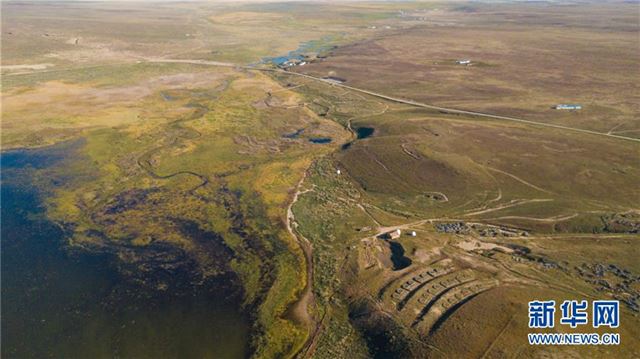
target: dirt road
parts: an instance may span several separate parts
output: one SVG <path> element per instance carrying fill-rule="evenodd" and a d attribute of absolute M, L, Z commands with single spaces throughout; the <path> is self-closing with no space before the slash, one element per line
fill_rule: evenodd
<path fill-rule="evenodd" d="M 279 73 L 294 76 L 302 77 L 325 83 L 330 86 L 339 87 L 390 101 L 434 110 L 451 114 L 460 114 L 502 120 L 522 123 L 528 125 L 552 128 L 577 132 L 599 136 L 636 142 L 640 142 L 640 138 L 629 137 L 615 134 L 611 131 L 607 133 L 572 127 L 517 118 L 473 111 L 462 110 L 432 105 L 408 99 L 404 99 L 383 94 L 331 81 L 310 75 L 277 69 L 233 64 L 232 63 L 192 59 L 176 59 L 154 58 L 146 58 L 145 61 L 155 63 L 183 63 L 210 66 L 226 67 L 258 71 Z M 67 71 L 70 69 L 53 69 L 34 72 L 29 73 L 37 73 L 59 71 Z M 28 73 L 14 73 L 6 75 L 19 75 Z"/>
<path fill-rule="evenodd" d="M 311 80 L 323 82 L 330 86 L 339 87 L 390 101 L 428 109 L 436 110 L 444 113 L 469 115 L 474 116 L 516 122 L 536 126 L 560 129 L 600 136 L 637 142 L 640 142 L 640 138 L 635 138 L 608 133 L 599 132 L 590 130 L 554 124 L 535 121 L 512 117 L 472 111 L 462 110 L 432 105 L 408 99 L 404 99 L 383 94 L 327 80 L 322 78 L 300 73 L 278 69 L 268 68 L 263 68 L 251 66 L 237 65 L 231 63 L 200 60 L 178 59 L 164 59 L 156 58 L 147 60 L 150 62 L 163 63 L 184 63 L 197 64 L 211 66 L 232 67 L 241 69 L 268 72 L 272 72 L 311 79 Z"/>
<path fill-rule="evenodd" d="M 300 352 L 305 352 L 315 337 L 318 327 L 315 319 L 309 312 L 308 307 L 314 304 L 313 285 L 313 263 L 312 246 L 309 240 L 295 231 L 296 222 L 292 207 L 297 202 L 299 195 L 312 190 L 300 190 L 306 178 L 306 171 L 298 183 L 292 199 L 287 209 L 287 214 L 286 225 L 287 229 L 293 238 L 295 238 L 304 255 L 306 264 L 306 285 L 297 301 L 293 303 L 290 309 L 293 316 L 307 327 L 309 334 L 308 340 L 304 345 Z"/>

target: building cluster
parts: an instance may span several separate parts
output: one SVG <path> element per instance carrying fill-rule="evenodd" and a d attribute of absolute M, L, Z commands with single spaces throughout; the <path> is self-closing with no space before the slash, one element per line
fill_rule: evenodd
<path fill-rule="evenodd" d="M 435 225 L 436 229 L 440 232 L 449 233 L 465 233 L 469 232 L 469 227 L 463 222 L 454 222 L 450 223 L 439 223 Z"/>
<path fill-rule="evenodd" d="M 307 64 L 307 61 L 298 59 L 290 59 L 278 65 L 278 67 L 283 68 L 288 68 L 296 66 L 303 66 Z"/>

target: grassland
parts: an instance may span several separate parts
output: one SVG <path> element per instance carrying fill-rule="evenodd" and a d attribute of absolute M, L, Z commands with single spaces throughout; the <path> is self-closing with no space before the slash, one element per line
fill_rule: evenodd
<path fill-rule="evenodd" d="M 347 79 L 354 86 L 446 107 L 474 110 L 606 132 L 612 131 L 637 138 L 639 125 L 637 117 L 638 74 L 635 70 L 637 53 L 635 4 L 605 4 L 593 2 L 570 5 L 484 5 L 476 4 L 432 10 L 408 10 L 399 18 L 401 29 L 383 32 L 336 50 L 331 60 L 304 68 L 306 73 L 324 76 L 330 72 Z M 584 105 L 580 112 L 552 110 L 557 103 L 576 103 Z M 468 66 L 455 64 L 458 59 L 468 59 L 473 62 Z M 616 18 L 608 23 L 604 18 Z"/>
<path fill-rule="evenodd" d="M 272 357 L 297 351 L 306 338 L 305 326 L 287 314 L 287 310 L 305 284 L 303 257 L 297 245 L 284 228 L 285 212 L 290 190 L 314 158 L 330 151 L 335 144 L 313 144 L 307 138 L 330 136 L 339 144 L 348 132 L 333 122 L 319 117 L 304 106 L 299 97 L 261 73 L 247 73 L 224 69 L 205 72 L 185 66 L 166 66 L 158 64 L 159 69 L 149 70 L 145 79 L 132 86 L 126 76 L 120 84 L 108 74 L 94 73 L 90 82 L 75 78 L 15 86 L 5 93 L 3 131 L 5 147 L 42 146 L 64 140 L 83 137 L 82 155 L 73 166 L 62 169 L 77 178 L 57 188 L 48 201 L 48 216 L 73 231 L 68 246 L 98 252 L 107 251 L 121 257 L 123 268 L 137 268 L 138 273 L 124 275 L 139 279 L 141 285 L 166 290 L 165 284 L 146 278 L 144 273 L 155 267 L 179 266 L 179 257 L 163 251 L 164 246 L 174 247 L 196 261 L 203 279 L 233 274 L 244 291 L 244 307 L 254 313 L 256 336 L 251 344 L 257 356 Z M 305 129 L 304 135 L 296 139 L 282 137 L 301 128 Z M 50 174 L 40 173 L 43 185 Z M 212 244 L 208 238 L 219 238 Z"/>
<path fill-rule="evenodd" d="M 308 180 L 312 190 L 302 195 L 294 208 L 301 233 L 312 241 L 317 265 L 316 280 L 318 302 L 329 315 L 314 349 L 317 357 L 346 357 L 359 345 L 365 345 L 370 355 L 385 357 L 517 356 L 536 357 L 544 353 L 518 340 L 526 336 L 526 298 L 601 297 L 616 298 L 626 303 L 626 319 L 634 323 L 637 310 L 637 279 L 626 281 L 613 274 L 604 274 L 605 287 L 595 284 L 593 268 L 622 268 L 636 279 L 638 267 L 623 253 L 638 246 L 634 228 L 614 230 L 609 224 L 612 218 L 636 218 L 638 144 L 558 130 L 412 108 L 366 96 L 361 98 L 321 84 L 307 84 L 298 91 L 330 105 L 330 116 L 352 128 L 375 128 L 373 137 L 356 140 L 313 168 Z M 491 66 L 481 63 L 474 68 L 459 68 L 452 62 L 462 54 L 438 55 L 439 47 L 459 50 L 464 45 L 439 42 L 449 36 L 459 42 L 478 43 L 479 28 L 459 27 L 470 36 L 461 36 L 456 27 L 419 26 L 340 48 L 329 59 L 298 70 L 317 77 L 331 75 L 346 79 L 348 85 L 392 96 L 462 109 L 479 108 L 486 112 L 524 117 L 608 133 L 606 122 L 589 111 L 566 114 L 577 119 L 569 121 L 551 110 L 544 115 L 513 96 L 498 96 L 498 85 L 492 91 L 468 91 L 468 87 L 492 81 Z M 592 70 L 576 70 L 568 57 L 541 70 L 526 70 L 521 62 L 512 62 L 519 70 L 496 69 L 493 74 L 544 87 L 536 91 L 527 89 L 526 102 L 544 103 L 535 96 L 553 93 L 555 87 L 539 79 L 542 74 L 557 71 L 597 76 L 617 68 L 607 85 L 617 88 L 615 77 L 631 88 L 636 85 L 615 66 L 596 70 L 605 61 L 579 64 Z M 420 315 L 417 301 L 429 287 L 416 283 L 420 289 L 410 289 L 408 302 L 394 302 L 391 293 L 419 274 L 441 264 L 450 273 L 426 283 L 446 286 L 446 296 L 426 302 L 431 309 Z M 632 63 L 631 41 L 623 25 L 616 31 L 584 26 L 560 39 L 587 37 L 594 33 L 620 38 L 620 52 L 589 51 Z M 376 236 L 396 228 L 417 231 L 417 239 L 405 236 L 398 240 L 412 264 L 406 268 L 396 268 L 392 246 Z M 559 351 L 566 355 L 601 357 L 613 354 L 632 357 L 638 350 L 631 342 L 617 349 L 603 348 Z M 508 37 L 531 34 L 530 25 L 486 36 L 504 43 L 504 52 L 519 46 L 508 42 Z M 623 93 L 615 104 L 628 103 L 627 125 L 634 129 L 636 113 L 630 92 Z M 526 51 L 556 51 L 554 47 L 521 40 L 523 51 L 512 54 L 520 59 Z M 334 332 L 345 333 L 350 325 L 358 330 L 366 343 L 335 339 Z M 433 78 L 438 64 L 421 62 L 430 56 L 446 59 L 447 77 Z M 437 229 L 444 223 L 465 223 L 462 230 L 447 234 Z M 596 256 L 589 255 L 593 242 L 608 247 Z M 477 71 L 454 89 L 460 78 L 451 74 Z M 506 102 L 510 109 L 489 105 L 497 99 Z M 413 46 L 433 36 L 432 46 Z M 476 48 L 477 56 L 487 56 L 487 48 Z M 467 335 L 483 332 L 475 341 Z M 576 91 L 591 91 L 586 84 Z M 568 51 L 565 56 L 580 56 Z"/>
<path fill-rule="evenodd" d="M 640 152 L 637 142 L 572 131 L 410 106 L 318 80 L 329 75 L 345 79 L 348 86 L 441 106 L 495 114 L 632 137 L 638 134 L 636 21 L 631 4 L 588 3 L 579 5 L 406 2 L 382 3 L 244 3 L 126 3 L 3 3 L 2 149 L 42 147 L 65 141 L 80 141 L 78 156 L 58 173 L 38 172 L 43 188 L 54 178 L 66 178 L 47 199 L 47 216 L 71 232 L 68 249 L 115 254 L 122 263 L 123 276 L 158 291 L 173 290 L 149 275 L 153 270 L 172 268 L 194 261 L 199 278 L 227 278 L 241 289 L 244 309 L 252 313 L 252 357 L 540 357 L 550 352 L 526 345 L 526 302 L 533 299 L 617 299 L 623 302 L 621 347 L 561 348 L 554 356 L 635 357 L 640 349 L 630 338 L 637 337 L 640 269 L 632 254 L 638 251 Z M 272 71 L 261 59 L 283 55 L 313 41 L 323 55 L 289 71 Z M 584 104 L 581 111 L 560 112 L 549 107 L 564 102 Z M 381 240 L 379 235 L 398 228 L 406 235 L 395 241 Z M 472 66 L 455 65 L 459 58 L 471 58 Z M 317 138 L 331 138 L 330 143 L 312 143 Z"/>

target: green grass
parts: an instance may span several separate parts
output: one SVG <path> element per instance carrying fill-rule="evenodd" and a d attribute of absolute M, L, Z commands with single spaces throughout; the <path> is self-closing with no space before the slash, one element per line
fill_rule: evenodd
<path fill-rule="evenodd" d="M 457 348 L 467 332 L 486 329 L 479 324 L 491 317 L 505 321 L 530 294 L 559 295 L 556 290 L 534 290 L 532 284 L 510 287 L 521 275 L 540 278 L 547 286 L 560 285 L 580 293 L 599 294 L 573 271 L 577 265 L 611 262 L 638 273 L 631 255 L 638 244 L 633 236 L 610 239 L 586 236 L 603 230 L 603 217 L 637 208 L 638 150 L 636 144 L 571 132 L 442 113 L 387 102 L 308 79 L 195 65 L 134 63 L 133 56 L 114 59 L 95 58 L 81 65 L 66 57 L 56 61 L 52 71 L 3 77 L 3 91 L 26 94 L 53 80 L 86 87 L 90 90 L 124 88 L 174 74 L 222 74 L 221 79 L 196 88 L 187 84 L 153 87 L 150 95 L 126 107 L 135 120 L 97 126 L 78 125 L 99 115 L 88 110 L 77 116 L 44 116 L 34 124 L 14 118 L 2 135 L 5 146 L 40 146 L 71 138 L 85 138 L 78 158 L 63 169 L 75 178 L 50 197 L 47 215 L 74 233 L 69 245 L 112 249 L 124 261 L 134 261 L 123 248 L 149 246 L 153 241 L 184 250 L 206 276 L 232 271 L 243 288 L 245 309 L 252 310 L 254 357 L 290 357 L 300 349 L 310 333 L 288 312 L 306 284 L 303 253 L 284 225 L 292 192 L 306 170 L 305 192 L 293 207 L 299 233 L 313 245 L 315 307 L 309 309 L 316 318 L 325 318 L 315 353 L 317 357 L 366 357 L 380 353 L 367 342 L 367 315 L 353 319 L 363 309 L 390 309 L 375 299 L 380 289 L 399 275 L 388 267 L 390 253 L 384 242 L 374 239 L 376 266 L 363 270 L 364 238 L 373 236 L 380 226 L 393 226 L 439 217 L 525 228 L 532 236 L 516 239 L 440 234 L 429 222 L 416 227 L 420 236 L 400 240 L 415 269 L 443 256 L 460 266 L 488 272 L 509 284 L 469 302 L 430 340 L 454 355 L 480 356 L 480 346 Z M 140 19 L 109 19 L 108 24 L 121 24 L 109 38 L 110 27 L 87 29 L 87 21 L 80 21 L 96 42 L 114 42 L 114 52 L 126 50 L 134 54 L 251 63 L 264 57 L 283 55 L 305 43 L 315 52 L 336 44 L 344 45 L 329 59 L 296 70 L 323 76 L 348 74 L 348 84 L 393 95 L 460 107 L 522 113 L 529 110 L 536 119 L 547 121 L 548 108 L 537 109 L 550 98 L 521 99 L 534 92 L 567 95 L 554 85 L 567 80 L 548 66 L 536 87 L 506 62 L 515 53 L 521 67 L 521 51 L 536 50 L 551 35 L 557 47 L 563 39 L 584 36 L 582 32 L 557 38 L 555 30 L 525 42 L 518 36 L 493 40 L 491 36 L 521 33 L 489 30 L 485 21 L 451 35 L 447 29 L 423 26 L 385 33 L 384 24 L 396 29 L 409 23 L 398 12 L 447 6 L 443 4 L 401 3 L 307 4 L 179 5 L 170 18 L 162 7 Z M 44 62 L 45 53 L 71 54 L 75 48 L 36 37 L 38 41 L 8 44 L 14 61 Z M 194 222 L 200 230 L 218 235 L 233 255 L 221 259 L 195 238 L 185 235 L 175 225 L 176 219 Z M 604 85 L 598 94 L 613 93 L 603 105 L 594 104 L 582 113 L 588 122 L 608 115 L 625 120 L 629 110 L 613 110 L 616 96 L 630 91 L 612 91 Z M 467 239 L 528 247 L 531 257 L 492 251 L 463 250 L 455 244 Z M 401 326 L 392 311 L 383 318 L 397 335 L 390 342 L 410 341 L 418 348 L 423 337 Z M 478 56 L 478 67 L 464 68 L 431 62 L 458 58 L 448 50 L 465 49 Z M 374 127 L 374 136 L 356 141 L 346 128 Z M 581 124 L 583 119 L 574 113 L 557 115 L 553 121 Z M 327 145 L 312 145 L 307 138 L 327 135 L 335 141 Z M 625 51 L 619 59 L 604 57 L 604 63 L 631 66 Z M 560 222 L 535 220 L 574 213 L 578 216 Z M 606 72 L 599 78 L 586 75 L 577 82 L 604 83 Z M 475 38 L 468 31 L 481 33 L 488 46 L 478 48 Z M 530 46 L 505 54 L 503 43 Z M 100 110 L 124 116 L 114 102 Z M 282 138 L 302 127 L 306 131 L 296 140 Z M 430 200 L 427 193 L 445 193 L 447 201 Z M 604 35 L 596 38 L 616 49 L 627 37 L 611 44 Z M 557 268 L 542 268 L 543 258 L 559 263 Z M 499 58 L 482 59 L 490 45 Z M 485 345 L 495 327 L 482 332 Z M 167 92 L 176 99 L 164 101 L 160 92 Z M 154 20 L 144 32 L 136 31 L 149 20 Z M 572 49 L 583 55 L 591 45 Z M 194 173 L 161 178 L 184 170 Z M 285 84 L 305 86 L 283 91 Z M 626 84 L 625 79 L 615 78 L 613 84 Z M 129 203 L 116 211 L 118 201 Z M 209 183 L 198 188 L 203 176 Z M 557 55 L 556 47 L 543 49 Z M 514 343 L 508 335 L 504 347 Z M 477 306 L 492 303 L 485 311 Z"/>
<path fill-rule="evenodd" d="M 147 116 L 160 118 L 152 121 L 142 121 L 116 128 L 104 128 L 85 132 L 85 141 L 75 162 L 61 170 L 76 174 L 88 171 L 92 176 L 82 177 L 56 191 L 48 200 L 48 217 L 74 228 L 70 244 L 88 248 L 104 246 L 118 252 L 121 245 L 145 246 L 158 242 L 181 248 L 198 263 L 203 273 L 213 276 L 230 269 L 237 274 L 245 293 L 244 306 L 255 309 L 252 347 L 258 357 L 287 357 L 298 351 L 309 333 L 286 312 L 305 285 L 304 259 L 296 242 L 282 226 L 289 197 L 287 193 L 293 188 L 312 159 L 331 151 L 334 145 L 312 145 L 304 138 L 291 142 L 281 137 L 292 128 L 309 127 L 309 133 L 316 131 L 328 134 L 340 141 L 347 135 L 341 127 L 326 119 L 320 119 L 303 109 L 259 108 L 254 106 L 266 97 L 266 88 L 278 87 L 270 79 L 259 74 L 246 77 L 237 73 L 228 86 L 180 92 L 171 106 L 198 105 L 208 108 L 208 112 L 185 111 L 173 118 L 161 118 L 168 104 L 154 100 L 146 101 L 151 106 L 145 109 Z M 227 263 L 208 251 L 197 241 L 181 233 L 175 225 L 175 219 L 195 222 L 201 230 L 219 234 L 234 255 Z M 208 178 L 209 184 L 194 190 L 202 181 L 193 174 L 181 174 L 166 179 L 149 176 L 149 170 L 159 177 L 183 171 L 198 173 Z M 145 73 L 143 66 L 140 78 L 155 76 L 163 67 Z M 131 203 L 118 210 L 109 210 L 119 203 Z M 95 237 L 96 232 L 102 233 L 105 237 Z M 130 202 L 118 198 L 134 198 Z M 150 165 L 138 166 L 141 161 Z M 129 260 L 121 253 L 124 262 Z"/>

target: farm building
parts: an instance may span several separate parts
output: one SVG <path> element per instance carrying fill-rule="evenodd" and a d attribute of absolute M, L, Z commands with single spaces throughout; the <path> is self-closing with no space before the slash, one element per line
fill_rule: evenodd
<path fill-rule="evenodd" d="M 399 229 L 397 229 L 393 231 L 387 233 L 387 237 L 390 239 L 396 239 L 400 237 L 401 235 L 401 230 Z"/>
<path fill-rule="evenodd" d="M 285 69 L 290 67 L 297 66 L 304 63 L 305 65 L 306 63 L 306 62 L 296 58 L 292 58 L 279 64 L 278 67 Z"/>
<path fill-rule="evenodd" d="M 582 106 L 577 104 L 559 104 L 554 106 L 554 109 L 559 110 L 578 110 L 582 109 Z"/>
<path fill-rule="evenodd" d="M 328 76 L 323 78 L 324 81 L 327 82 L 335 84 L 340 84 L 346 82 L 346 79 L 333 76 Z"/>

